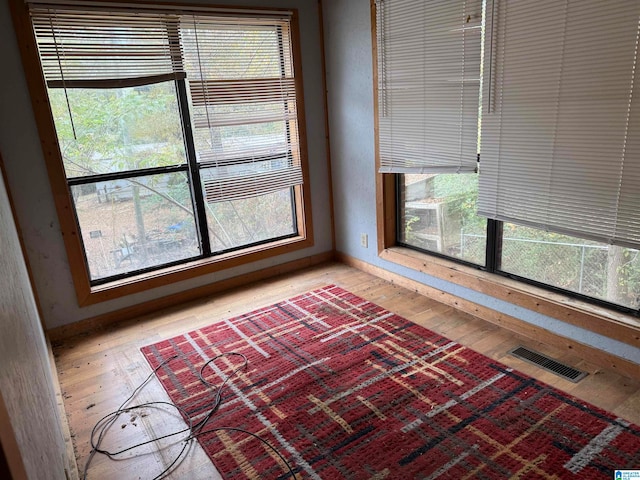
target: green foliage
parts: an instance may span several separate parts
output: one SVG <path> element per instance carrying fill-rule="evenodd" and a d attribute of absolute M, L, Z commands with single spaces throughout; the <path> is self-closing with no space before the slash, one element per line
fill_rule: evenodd
<path fill-rule="evenodd" d="M 448 203 L 448 210 L 449 214 L 457 216 L 461 221 L 463 230 L 467 233 L 482 234 L 486 233 L 486 219 L 477 216 L 478 178 L 478 174 L 440 174 L 433 177 L 434 187 L 434 197 L 439 198 L 446 199 Z"/>
<path fill-rule="evenodd" d="M 623 292 L 629 302 L 639 308 L 640 308 L 640 250 L 623 249 L 623 262 L 618 269 L 618 277 L 620 280 L 620 285 Z"/>
<path fill-rule="evenodd" d="M 414 229 L 414 225 L 421 220 L 418 216 L 411 215 L 407 215 L 409 216 L 405 216 L 405 221 L 403 234 L 404 236 L 404 241 L 409 244 L 415 244 L 417 240 Z"/>
<path fill-rule="evenodd" d="M 131 88 L 109 89 L 49 89 L 49 95 L 67 176 L 73 176 L 123 171 L 153 167 L 181 164 L 185 162 L 185 154 L 174 86 L 170 82 L 148 86 Z"/>
<path fill-rule="evenodd" d="M 640 294 L 640 263 L 637 250 L 622 249 L 622 262 L 619 266 L 615 254 L 611 256 L 609 250 L 617 247 L 609 246 L 596 242 L 556 233 L 505 223 L 503 238 L 502 269 L 506 271 L 552 285 L 628 306 L 638 307 Z M 613 281 L 608 281 L 610 275 L 614 275 Z"/>
<path fill-rule="evenodd" d="M 581 239 L 559 233 L 532 228 L 524 226 L 507 223 L 504 223 L 503 229 L 504 231 L 504 236 L 508 238 L 511 237 L 523 239 L 543 241 L 546 242 L 565 243 L 591 245 L 599 245 L 597 242 Z"/>

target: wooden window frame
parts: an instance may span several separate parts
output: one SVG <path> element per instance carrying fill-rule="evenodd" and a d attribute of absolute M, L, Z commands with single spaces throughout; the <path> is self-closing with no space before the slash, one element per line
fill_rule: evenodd
<path fill-rule="evenodd" d="M 394 174 L 378 173 L 380 165 L 378 131 L 377 51 L 376 28 L 376 9 L 375 0 L 370 0 L 372 41 L 375 163 L 376 175 L 376 207 L 377 251 L 380 259 L 443 280 L 468 288 L 480 293 L 490 296 L 624 343 L 640 348 L 640 321 L 637 317 L 599 306 L 559 293 L 554 292 L 497 274 L 459 263 L 455 261 L 426 254 L 397 244 L 397 185 Z"/>
<path fill-rule="evenodd" d="M 298 232 L 296 236 L 238 250 L 212 257 L 190 261 L 184 263 L 92 287 L 83 247 L 80 230 L 75 217 L 72 197 L 67 182 L 53 118 L 49 104 L 46 85 L 40 64 L 35 36 L 32 28 L 27 4 L 22 0 L 9 0 L 13 21 L 44 157 L 79 306 L 86 306 L 155 288 L 307 248 L 314 245 L 311 209 L 311 198 L 302 71 L 298 10 L 294 8 L 269 8 L 264 11 L 291 12 L 291 29 L 292 57 L 296 88 L 296 97 L 298 113 L 300 159 L 303 175 L 303 184 L 293 187 L 293 197 L 296 204 L 296 221 Z M 260 10 L 253 7 L 229 6 L 230 11 L 236 12 Z M 175 3 L 180 6 L 202 9 L 202 5 L 182 3 Z M 133 6 L 144 3 L 139 0 L 127 0 Z M 106 6 L 112 0 L 102 0 Z M 226 8 L 215 6 L 216 10 Z"/>

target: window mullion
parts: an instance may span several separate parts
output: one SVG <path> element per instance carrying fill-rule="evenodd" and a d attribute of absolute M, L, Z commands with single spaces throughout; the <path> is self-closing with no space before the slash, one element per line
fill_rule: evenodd
<path fill-rule="evenodd" d="M 200 237 L 203 256 L 207 256 L 211 254 L 211 249 L 203 194 L 199 168 L 197 162 L 196 154 L 190 115 L 185 80 L 177 80 L 177 84 L 178 100 L 181 116 L 188 162 L 189 181 L 195 213 L 195 217 Z"/>
<path fill-rule="evenodd" d="M 186 170 L 185 164 L 161 167 L 155 167 L 133 170 L 127 170 L 116 172 L 101 173 L 69 178 L 67 182 L 69 186 L 74 186 L 99 182 L 135 178 L 145 176 L 178 172 Z"/>
<path fill-rule="evenodd" d="M 210 240 L 208 231 L 205 207 L 203 199 L 202 187 L 196 154 L 186 84 L 186 76 L 176 79 L 178 102 L 187 158 L 188 176 L 195 220 L 200 239 L 201 249 L 201 255 L 206 256 L 211 254 Z M 171 50 L 172 64 L 179 72 L 184 72 L 184 61 L 180 36 L 180 24 L 177 18 L 169 18 L 165 23 L 168 40 Z"/>
<path fill-rule="evenodd" d="M 395 189 L 393 198 L 394 202 L 393 208 L 395 212 L 395 243 L 398 244 L 403 237 L 404 222 L 403 224 L 403 216 L 401 215 L 402 195 L 402 174 L 395 173 L 397 174 L 391 174 L 394 178 L 394 183 Z"/>
<path fill-rule="evenodd" d="M 486 268 L 488 272 L 494 273 L 500 270 L 500 266 L 502 253 L 502 242 L 503 222 L 489 219 L 487 223 L 486 260 Z"/>

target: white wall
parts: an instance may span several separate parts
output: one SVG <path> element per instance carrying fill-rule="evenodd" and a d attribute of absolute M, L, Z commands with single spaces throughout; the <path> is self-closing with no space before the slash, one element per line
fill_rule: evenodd
<path fill-rule="evenodd" d="M 313 247 L 216 273 L 211 274 L 83 308 L 78 307 L 42 152 L 7 1 L 0 1 L 0 64 L 4 65 L 0 81 L 0 150 L 4 158 L 10 188 L 13 193 L 16 209 L 45 322 L 48 328 L 74 322 L 150 300 L 278 264 L 332 250 L 324 124 L 318 8 L 316 0 L 216 0 L 209 3 L 218 5 L 235 4 L 258 6 L 298 8 L 300 20 L 302 59 L 312 198 L 312 209 L 315 243 Z"/>
<path fill-rule="evenodd" d="M 0 361 L 0 390 L 27 474 L 30 479 L 65 479 L 66 450 L 61 430 L 59 412 L 56 402 L 48 353 L 40 320 L 35 303 L 3 180 L 0 175 L 0 273 Z"/>
<path fill-rule="evenodd" d="M 327 72 L 328 106 L 329 113 L 337 250 L 353 257 L 452 294 L 544 328 L 582 343 L 606 350 L 640 365 L 640 350 L 632 346 L 508 303 L 455 284 L 382 260 L 377 256 L 376 241 L 376 219 L 372 55 L 370 0 L 323 0 L 323 7 Z M 366 233 L 369 237 L 369 248 L 365 249 L 360 244 L 360 233 Z"/>

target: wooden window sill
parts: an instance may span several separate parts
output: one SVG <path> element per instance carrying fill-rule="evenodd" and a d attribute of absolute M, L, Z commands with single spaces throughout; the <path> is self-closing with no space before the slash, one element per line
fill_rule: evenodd
<path fill-rule="evenodd" d="M 313 246 L 313 241 L 311 237 L 298 236 L 231 252 L 213 257 L 193 261 L 116 281 L 88 288 L 86 292 L 78 293 L 78 301 L 80 306 L 86 306 L 169 284 L 186 280 L 199 276 L 231 268 L 252 262 Z"/>
<path fill-rule="evenodd" d="M 636 317 L 593 305 L 586 302 L 495 274 L 490 273 L 451 261 L 431 256 L 406 248 L 394 246 L 379 251 L 380 258 L 456 284 L 513 304 L 631 345 L 640 348 L 640 320 Z"/>

